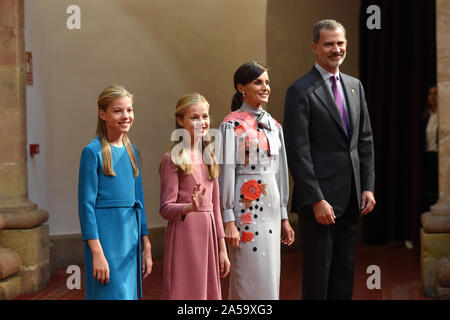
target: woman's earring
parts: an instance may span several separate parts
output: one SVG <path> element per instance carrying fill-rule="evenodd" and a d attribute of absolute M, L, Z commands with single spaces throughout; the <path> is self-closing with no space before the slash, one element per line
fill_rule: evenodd
<path fill-rule="evenodd" d="M 242 92 L 242 97 L 245 97 L 245 92 Z"/>

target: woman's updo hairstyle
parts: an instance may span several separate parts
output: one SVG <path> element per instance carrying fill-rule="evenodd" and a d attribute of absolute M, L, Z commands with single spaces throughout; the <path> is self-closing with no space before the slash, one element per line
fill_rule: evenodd
<path fill-rule="evenodd" d="M 237 84 L 245 85 L 258 78 L 262 74 L 268 70 L 268 69 L 256 61 L 252 61 L 244 64 L 239 67 L 236 71 L 234 75 L 234 87 L 236 91 L 232 99 L 231 107 L 231 111 L 235 111 L 240 108 L 243 102 L 243 97 L 241 92 L 237 88 Z"/>

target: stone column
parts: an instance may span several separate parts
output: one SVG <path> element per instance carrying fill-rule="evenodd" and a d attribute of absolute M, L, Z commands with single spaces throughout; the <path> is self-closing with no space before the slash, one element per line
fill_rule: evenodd
<path fill-rule="evenodd" d="M 437 51 L 437 76 L 438 98 L 439 138 L 439 200 L 428 212 L 424 213 L 421 218 L 423 227 L 421 231 L 422 267 L 422 276 L 425 294 L 429 296 L 436 296 L 443 298 L 450 299 L 450 261 L 446 256 L 450 257 L 450 2 L 446 0 L 436 0 L 436 29 Z"/>
<path fill-rule="evenodd" d="M 36 204 L 32 203 L 28 198 L 27 162 L 26 123 L 25 62 L 24 53 L 24 0 L 0 0 L 0 154 L 0 242 L 2 261 L 0 265 L 0 299 L 8 299 L 23 293 L 30 293 L 41 289 L 48 284 L 49 276 L 49 253 L 48 226 L 41 226 L 48 218 L 48 212 L 38 209 Z"/>

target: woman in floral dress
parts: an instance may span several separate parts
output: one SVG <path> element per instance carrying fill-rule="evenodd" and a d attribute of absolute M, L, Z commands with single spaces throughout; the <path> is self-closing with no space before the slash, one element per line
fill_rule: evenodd
<path fill-rule="evenodd" d="M 221 135 L 220 174 L 219 178 L 221 205 L 231 264 L 229 298 L 247 300 L 263 299 L 272 300 L 279 299 L 280 269 L 280 241 L 286 245 L 291 245 L 294 240 L 294 232 L 290 226 L 286 208 L 289 196 L 288 170 L 282 128 L 261 105 L 268 102 L 270 91 L 267 69 L 254 61 L 243 65 L 235 72 L 234 79 L 236 92 L 232 104 L 232 112 L 224 119 L 219 128 Z"/>

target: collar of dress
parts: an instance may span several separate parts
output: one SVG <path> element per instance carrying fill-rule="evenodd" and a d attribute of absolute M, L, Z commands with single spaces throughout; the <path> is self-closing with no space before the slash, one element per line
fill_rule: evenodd
<path fill-rule="evenodd" d="M 240 111 L 244 111 L 249 113 L 257 119 L 258 125 L 260 125 L 264 128 L 270 131 L 272 128 L 272 123 L 270 114 L 264 110 L 261 106 L 259 108 L 255 108 L 245 102 L 243 102 L 241 106 Z"/>

